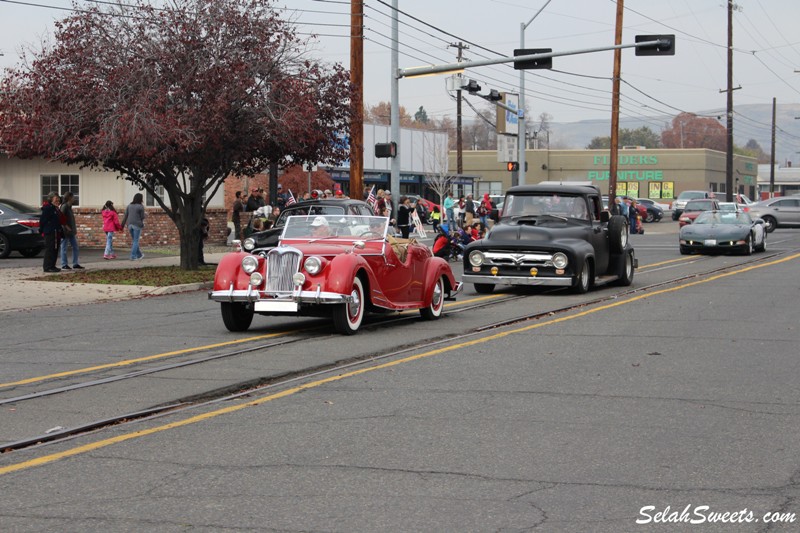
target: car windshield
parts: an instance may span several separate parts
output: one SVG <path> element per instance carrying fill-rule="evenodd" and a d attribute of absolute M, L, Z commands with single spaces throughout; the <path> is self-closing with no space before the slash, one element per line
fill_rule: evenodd
<path fill-rule="evenodd" d="M 503 206 L 503 217 L 550 215 L 575 219 L 588 220 L 589 214 L 585 199 L 581 196 L 570 196 L 559 194 L 549 194 L 545 195 L 508 195 Z"/>
<path fill-rule="evenodd" d="M 699 214 L 694 223 L 699 225 L 708 224 L 729 224 L 736 225 L 741 224 L 750 225 L 753 221 L 747 213 L 734 211 L 707 211 Z"/>
<path fill-rule="evenodd" d="M 311 242 L 322 239 L 354 241 L 358 240 L 385 239 L 388 227 L 388 217 L 375 217 L 348 215 L 316 215 L 294 216 L 288 217 L 284 226 L 281 240 L 294 239 L 307 240 Z"/>
<path fill-rule="evenodd" d="M 680 193 L 677 199 L 679 200 L 683 200 L 700 199 L 704 198 L 706 193 L 698 191 L 685 191 Z"/>
<path fill-rule="evenodd" d="M 331 215 L 344 214 L 345 210 L 344 206 L 315 205 L 305 206 L 301 204 L 284 209 L 281 213 L 276 221 L 275 226 L 280 227 L 285 225 L 288 218 L 292 216 L 303 215 Z"/>

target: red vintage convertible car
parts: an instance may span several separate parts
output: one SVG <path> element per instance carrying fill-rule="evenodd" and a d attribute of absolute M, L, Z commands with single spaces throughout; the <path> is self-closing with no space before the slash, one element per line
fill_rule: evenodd
<path fill-rule="evenodd" d="M 424 319 L 436 319 L 441 316 L 445 300 L 453 298 L 462 288 L 445 260 L 433 256 L 428 247 L 413 240 L 399 240 L 387 236 L 388 218 L 346 215 L 291 216 L 285 224 L 278 246 L 270 249 L 258 249 L 255 239 L 244 240 L 244 250 L 228 254 L 221 260 L 216 271 L 213 291 L 209 293 L 209 298 L 220 303 L 223 322 L 229 331 L 246 331 L 250 326 L 255 314 L 268 315 L 332 316 L 336 330 L 344 334 L 356 334 L 366 313 L 418 309 Z"/>

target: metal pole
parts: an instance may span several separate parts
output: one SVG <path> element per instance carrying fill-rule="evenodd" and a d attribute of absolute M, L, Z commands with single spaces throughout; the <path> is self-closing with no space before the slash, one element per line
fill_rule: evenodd
<path fill-rule="evenodd" d="M 512 175 L 512 186 L 517 184 L 522 185 L 526 184 L 525 175 L 526 150 L 525 127 L 526 129 L 525 107 L 525 69 L 520 69 L 520 88 L 518 118 L 518 155 L 519 169 L 515 176 Z M 520 49 L 524 49 L 524 45 L 526 24 L 520 23 Z"/>
<path fill-rule="evenodd" d="M 397 153 L 396 157 L 391 158 L 391 167 L 390 188 L 394 207 L 399 199 L 400 193 L 400 158 L 402 151 L 400 140 L 399 89 L 399 40 L 398 0 L 392 0 L 392 23 L 391 27 L 392 33 L 391 69 L 392 73 L 391 90 L 391 140 L 397 144 Z M 392 215 L 396 214 L 393 210 Z"/>
<path fill-rule="evenodd" d="M 527 146 L 526 131 L 525 102 L 525 69 L 520 69 L 520 88 L 518 118 L 518 148 L 519 152 L 518 159 L 519 164 L 518 179 L 517 177 L 518 184 L 523 185 L 526 183 L 525 169 L 526 163 L 526 150 Z M 533 21 L 545 8 L 552 0 L 548 0 L 533 16 L 527 23 L 521 23 L 520 28 L 520 49 L 524 49 L 525 45 L 525 40 L 524 33 L 526 29 Z M 514 179 L 512 174 L 512 186 Z"/>

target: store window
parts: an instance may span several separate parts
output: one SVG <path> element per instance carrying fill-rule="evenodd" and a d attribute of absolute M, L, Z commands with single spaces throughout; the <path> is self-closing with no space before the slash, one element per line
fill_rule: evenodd
<path fill-rule="evenodd" d="M 76 174 L 46 174 L 40 176 L 40 190 L 42 203 L 46 199 L 48 194 L 52 191 L 56 191 L 62 196 L 70 190 L 74 196 L 74 206 L 80 206 L 80 177 Z"/>

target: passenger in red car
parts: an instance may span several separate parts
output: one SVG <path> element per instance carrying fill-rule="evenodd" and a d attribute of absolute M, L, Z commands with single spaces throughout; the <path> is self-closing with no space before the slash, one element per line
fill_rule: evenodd
<path fill-rule="evenodd" d="M 311 226 L 311 233 L 312 237 L 317 238 L 327 237 L 332 235 L 329 225 L 328 221 L 322 216 L 318 216 L 312 221 Z"/>

